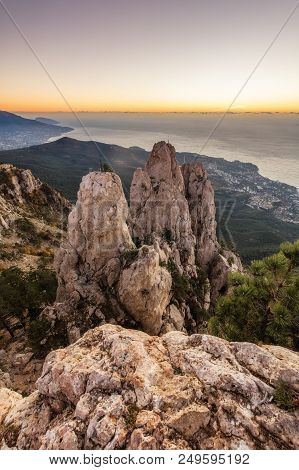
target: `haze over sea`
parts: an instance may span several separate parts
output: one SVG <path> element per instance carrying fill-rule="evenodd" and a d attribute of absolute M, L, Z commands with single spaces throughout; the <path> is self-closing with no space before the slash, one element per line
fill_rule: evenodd
<path fill-rule="evenodd" d="M 256 164 L 263 176 L 299 187 L 299 114 L 273 114 L 263 113 L 257 114 L 240 113 L 236 114 L 227 114 L 225 118 L 201 153 L 208 156 L 217 157 L 222 157 L 230 161 L 237 160 Z M 162 140 L 168 140 L 176 147 L 177 151 L 185 151 L 199 153 L 204 143 L 222 115 L 213 113 L 93 113 L 79 112 L 78 115 L 88 132 L 89 137 L 72 113 L 44 113 L 40 114 L 26 113 L 21 115 L 30 118 L 41 116 L 57 120 L 60 124 L 73 127 L 74 131 L 64 135 L 81 140 L 93 140 L 101 142 L 120 145 L 126 147 L 136 146 L 150 150 L 155 142 Z"/>

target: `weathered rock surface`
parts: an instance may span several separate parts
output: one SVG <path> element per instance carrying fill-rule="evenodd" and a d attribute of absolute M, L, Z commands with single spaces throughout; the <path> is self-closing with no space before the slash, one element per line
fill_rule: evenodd
<path fill-rule="evenodd" d="M 174 147 L 167 142 L 160 142 L 155 145 L 144 170 L 139 169 L 135 172 L 131 187 L 129 224 L 132 236 L 138 243 L 153 242 L 154 236 L 160 237 L 159 245 L 175 263 L 179 269 L 192 278 L 197 277 L 197 266 L 208 273 L 211 293 L 210 298 L 213 304 L 227 283 L 227 276 L 230 271 L 242 269 L 241 263 L 238 257 L 229 251 L 220 250 L 216 234 L 216 211 L 214 199 L 214 190 L 202 165 L 197 162 L 188 163 L 180 167 L 176 160 Z M 228 264 L 227 258 L 234 258 L 234 263 Z M 212 268 L 217 264 L 217 269 Z"/>
<path fill-rule="evenodd" d="M 201 164 L 197 162 L 183 164 L 182 170 L 185 186 L 185 194 L 189 205 L 189 209 L 191 217 L 192 229 L 196 239 L 196 259 L 200 266 L 206 268 L 219 251 L 219 246 L 216 233 L 216 211 L 214 199 L 214 190 L 206 172 Z"/>
<path fill-rule="evenodd" d="M 5 372 L 0 369 L 0 388 L 3 387 L 11 387 L 11 380 L 10 376 L 8 372 Z"/>
<path fill-rule="evenodd" d="M 154 145 L 152 152 L 144 170 L 137 170 L 134 175 L 131 186 L 130 199 L 130 226 L 133 239 L 137 239 L 142 242 L 152 237 L 153 233 L 160 236 L 175 242 L 181 254 L 181 261 L 187 271 L 192 273 L 195 260 L 195 239 L 191 225 L 191 219 L 188 207 L 188 203 L 185 197 L 185 187 L 182 173 L 175 156 L 175 148 L 171 145 L 164 142 L 160 142 Z"/>
<path fill-rule="evenodd" d="M 30 393 L 36 389 L 35 383 L 41 373 L 43 361 L 35 357 L 30 347 L 28 347 L 26 335 L 23 334 L 22 336 L 15 338 L 8 343 L 5 350 L 0 350 L 0 388 L 5 387 L 10 388 L 20 393 Z"/>
<path fill-rule="evenodd" d="M 30 449 L 293 449 L 299 447 L 298 412 L 281 410 L 272 400 L 277 380 L 284 380 L 294 394 L 299 384 L 298 354 L 279 347 L 262 347 L 247 343 L 230 343 L 222 339 L 206 335 L 195 335 L 189 336 L 177 331 L 170 332 L 160 337 L 149 336 L 141 331 L 126 330 L 119 326 L 107 324 L 89 331 L 76 343 L 65 349 L 51 352 L 45 362 L 42 375 L 37 383 L 38 391 L 23 399 L 17 394 L 1 388 L 0 395 L 1 440 L 3 448 Z"/>
<path fill-rule="evenodd" d="M 4 419 L 11 409 L 21 400 L 22 400 L 22 395 L 19 394 L 9 389 L 4 386 L 0 386 L 0 427 Z"/>
<path fill-rule="evenodd" d="M 34 176 L 30 170 L 21 169 L 17 168 L 10 164 L 0 164 L 0 223 L 4 228 L 8 229 L 11 223 L 15 218 L 15 214 L 29 212 L 29 215 L 35 214 L 38 218 L 41 214 L 40 213 L 44 208 L 43 215 L 47 220 L 60 218 L 64 218 L 68 213 L 71 206 L 69 202 L 60 194 Z"/>
<path fill-rule="evenodd" d="M 162 320 L 164 312 L 169 302 L 172 282 L 170 273 L 165 268 L 160 266 L 160 258 L 158 252 L 152 247 L 144 245 L 139 251 L 137 259 L 128 267 L 122 270 L 119 281 L 118 290 L 121 303 L 135 320 L 141 324 L 143 330 L 150 334 L 159 334 L 162 326 Z"/>
<path fill-rule="evenodd" d="M 43 315 L 51 324 L 50 335 L 65 327 L 69 343 L 75 341 L 88 329 L 108 322 L 141 329 L 151 334 L 160 334 L 176 329 L 192 333 L 197 332 L 202 320 L 199 312 L 209 309 L 210 301 L 214 302 L 226 283 L 228 272 L 233 269 L 227 261 L 224 253 L 219 260 L 219 247 L 216 236 L 215 208 L 213 189 L 202 166 L 196 163 L 185 165 L 182 170 L 176 160 L 174 147 L 164 142 L 155 145 L 144 170 L 139 169 L 135 172 L 131 188 L 129 210 L 119 177 L 111 172 L 93 172 L 83 178 L 78 195 L 77 203 L 69 217 L 67 242 L 63 244 L 57 254 L 55 262 L 58 280 L 58 291 L 55 305 L 46 309 Z M 217 265 L 217 269 L 209 269 Z"/>
<path fill-rule="evenodd" d="M 121 254 L 130 249 L 134 248 L 126 223 L 128 209 L 120 179 L 117 175 L 109 172 L 105 173 L 93 172 L 83 178 L 80 188 L 76 205 L 69 216 L 68 227 L 68 240 L 61 248 L 56 258 L 57 274 L 59 283 L 57 297 L 57 302 L 61 302 L 73 295 L 86 296 L 85 288 L 91 283 L 108 286 L 113 283 L 113 277 L 117 277 L 120 268 L 119 261 Z"/>

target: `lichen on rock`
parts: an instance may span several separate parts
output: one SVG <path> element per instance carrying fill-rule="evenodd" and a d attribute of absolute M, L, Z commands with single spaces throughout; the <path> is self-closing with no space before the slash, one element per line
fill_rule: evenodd
<path fill-rule="evenodd" d="M 119 326 L 107 324 L 89 331 L 79 340 L 65 349 L 51 352 L 45 360 L 42 374 L 37 383 L 38 391 L 25 398 L 6 389 L 0 389 L 0 414 L 2 421 L 0 436 L 3 448 L 28 449 L 257 449 L 293 449 L 299 447 L 298 424 L 298 414 L 294 411 L 287 411 L 277 406 L 273 400 L 277 381 L 283 379 L 291 389 L 296 392 L 299 376 L 297 354 L 282 348 L 262 347 L 247 343 L 230 343 L 222 339 L 206 335 L 187 335 L 181 332 L 173 331 L 159 337 L 148 335 L 141 331 L 125 329 Z"/>

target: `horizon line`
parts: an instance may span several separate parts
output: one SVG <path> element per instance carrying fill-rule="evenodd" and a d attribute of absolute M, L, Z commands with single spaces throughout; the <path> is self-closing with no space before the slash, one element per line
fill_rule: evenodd
<path fill-rule="evenodd" d="M 86 110 L 75 110 L 76 113 L 100 113 L 115 114 L 113 113 L 122 114 L 223 114 L 225 111 L 168 111 L 151 111 L 153 110 L 145 111 L 117 110 Z M 261 111 L 229 111 L 225 114 L 299 114 L 299 110 L 297 111 L 270 111 L 265 110 Z M 44 113 L 48 114 L 65 113 L 71 113 L 71 111 L 59 110 L 41 110 L 37 111 L 31 110 L 24 110 L 8 111 L 4 109 L 0 110 L 1 111 L 5 111 L 13 114 L 20 113 L 42 114 Z"/>

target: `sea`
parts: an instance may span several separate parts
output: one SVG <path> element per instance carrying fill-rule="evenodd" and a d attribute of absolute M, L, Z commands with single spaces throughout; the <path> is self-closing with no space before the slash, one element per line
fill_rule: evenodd
<path fill-rule="evenodd" d="M 299 114 L 259 113 L 229 113 L 224 116 L 218 113 L 120 113 L 104 112 L 100 113 L 86 112 L 73 113 L 36 113 L 19 113 L 24 117 L 32 118 L 43 117 L 56 120 L 59 124 L 72 127 L 74 130 L 64 135 L 80 140 L 91 140 L 128 147 L 135 146 L 150 150 L 155 142 L 163 140 L 168 141 L 175 146 L 176 150 L 191 152 L 213 157 L 221 157 L 230 161 L 238 160 L 244 162 L 249 162 L 257 165 L 261 174 L 273 180 L 283 182 L 299 188 Z M 62 136 L 49 139 L 52 141 Z"/>

